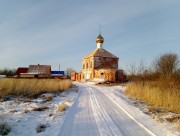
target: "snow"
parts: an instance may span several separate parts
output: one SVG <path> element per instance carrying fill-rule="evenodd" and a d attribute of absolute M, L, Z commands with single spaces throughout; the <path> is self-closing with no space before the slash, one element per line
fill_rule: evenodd
<path fill-rule="evenodd" d="M 36 136 L 99 136 L 155 136 L 179 136 L 180 134 L 177 130 L 173 129 L 169 130 L 168 124 L 158 122 L 149 115 L 144 113 L 142 109 L 134 104 L 132 100 L 129 100 L 127 96 L 123 94 L 126 87 L 120 86 L 113 86 L 109 87 L 105 86 L 96 86 L 93 82 L 85 83 L 79 83 L 75 82 L 74 84 L 80 89 L 74 88 L 64 93 L 58 94 L 43 94 L 40 98 L 29 100 L 21 100 L 24 98 L 12 98 L 12 100 L 0 102 L 0 122 L 7 122 L 11 126 L 12 130 L 8 136 L 23 136 L 27 135 Z M 43 124 L 46 126 L 45 131 L 38 133 L 36 131 L 36 127 L 41 124 Z M 66 105 L 68 108 L 64 111 L 61 112 L 56 109 L 60 105 Z M 40 107 L 44 107 L 45 109 L 41 111 L 33 110 Z M 53 99 L 48 101 L 43 98 L 52 97 Z"/>
<path fill-rule="evenodd" d="M 145 104 L 141 102 L 143 105 L 143 110 L 141 105 L 141 107 L 137 106 L 134 105 L 133 101 L 130 101 L 128 97 L 125 95 L 124 94 L 126 87 L 122 86 L 118 86 L 106 87 L 100 86 L 102 87 L 97 87 L 102 91 L 113 101 L 125 112 L 136 122 L 140 123 L 140 125 L 146 129 L 149 129 L 146 131 L 152 131 L 149 133 L 153 133 L 151 135 L 171 136 L 179 136 L 180 134 L 180 132 L 176 129 L 174 125 L 169 123 L 170 122 L 158 122 L 157 120 L 153 119 L 155 117 L 145 114 L 144 109 L 145 107 L 146 109 L 148 105 Z M 168 113 L 168 115 L 171 115 L 173 113 Z"/>
<path fill-rule="evenodd" d="M 97 83 L 95 84 L 100 83 L 106 82 L 105 81 L 105 80 L 100 78 L 94 78 L 92 82 L 89 82 L 89 84 L 93 83 L 91 84 Z"/>
<path fill-rule="evenodd" d="M 59 136 L 85 136 L 83 135 L 90 136 L 94 135 L 107 136 L 115 136 L 113 135 L 122 136 L 151 136 L 174 136 L 179 135 L 171 131 L 164 127 L 164 125 L 157 122 L 149 116 L 144 113 L 139 109 L 133 105 L 123 93 L 126 87 L 117 86 L 111 87 L 104 87 L 96 86 L 91 83 L 85 84 L 87 83 L 81 84 L 83 83 L 75 83 L 79 87 L 80 93 L 78 98 L 67 114 L 67 117 L 61 127 L 60 131 Z"/>
<path fill-rule="evenodd" d="M 5 76 L 7 75 L 0 75 L 0 79 L 3 78 L 7 77 Z"/>
<path fill-rule="evenodd" d="M 67 105 L 67 107 L 71 107 L 78 94 L 76 89 L 75 92 L 73 89 L 66 92 L 59 94 L 45 94 L 40 98 L 34 99 L 28 102 L 24 102 L 16 99 L 14 98 L 13 100 L 2 102 L 0 104 L 0 122 L 6 122 L 11 126 L 12 130 L 8 135 L 9 136 L 23 136 L 27 135 L 38 136 L 48 136 L 50 135 L 57 136 L 59 132 L 59 129 L 62 124 L 65 117 L 67 111 L 61 112 L 55 111 L 56 107 L 59 103 L 63 103 Z M 36 127 L 40 124 L 44 124 L 46 127 L 45 131 L 43 131 L 39 133 L 36 132 Z M 43 107 L 41 106 L 46 106 L 50 109 L 47 109 L 43 111 L 33 111 L 33 109 L 39 107 Z M 43 98 L 48 96 L 53 96 L 53 100 L 44 102 Z M 73 102 L 69 102 L 70 99 Z"/>

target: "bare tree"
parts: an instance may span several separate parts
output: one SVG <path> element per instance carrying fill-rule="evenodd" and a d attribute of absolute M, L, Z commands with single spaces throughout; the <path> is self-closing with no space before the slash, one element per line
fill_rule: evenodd
<path fill-rule="evenodd" d="M 77 72 L 72 68 L 67 68 L 65 72 L 66 76 L 69 78 L 72 72 Z"/>
<path fill-rule="evenodd" d="M 147 70 L 145 63 L 143 59 L 142 58 L 138 65 L 137 70 L 137 74 L 140 75 L 144 75 Z"/>
<path fill-rule="evenodd" d="M 132 63 L 127 66 L 127 70 L 129 75 L 142 75 L 146 72 L 144 71 L 148 69 L 147 68 L 145 64 L 144 60 L 141 59 L 139 63 L 138 64 L 136 63 Z"/>
<path fill-rule="evenodd" d="M 126 66 L 128 68 L 126 68 L 128 72 L 129 75 L 136 75 L 137 73 L 137 67 L 135 63 L 132 63 Z"/>
<path fill-rule="evenodd" d="M 7 77 L 11 77 L 15 75 L 16 71 L 16 69 L 10 69 L 6 68 L 2 70 L 0 70 L 0 75 L 6 75 Z"/>
<path fill-rule="evenodd" d="M 155 72 L 165 75 L 172 75 L 178 68 L 179 62 L 178 55 L 174 53 L 166 53 L 157 58 L 155 60 L 153 63 L 153 65 Z"/>

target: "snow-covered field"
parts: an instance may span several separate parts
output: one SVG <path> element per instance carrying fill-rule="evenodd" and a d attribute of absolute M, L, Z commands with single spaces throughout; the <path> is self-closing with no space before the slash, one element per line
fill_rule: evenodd
<path fill-rule="evenodd" d="M 77 88 L 73 88 L 67 92 L 64 92 L 60 94 L 46 94 L 41 97 L 37 99 L 27 100 L 15 99 L 15 98 L 9 101 L 1 102 L 0 103 L 0 122 L 6 122 L 10 125 L 11 129 L 11 132 L 7 135 L 10 136 L 56 136 L 59 134 L 59 130 L 62 124 L 69 107 L 72 105 L 78 94 L 78 92 Z M 57 110 L 58 105 L 62 105 L 66 104 L 68 108 L 65 111 L 61 112 Z M 40 132 L 41 126 L 45 126 L 45 130 L 41 132 L 37 133 L 38 129 Z M 52 97 L 52 100 L 46 101 L 45 101 L 44 97 Z M 38 112 L 38 108 L 42 108 L 42 112 L 40 109 Z M 45 107 L 44 109 L 43 111 L 43 107 Z M 48 107 L 47 109 L 45 108 Z"/>
<path fill-rule="evenodd" d="M 133 101 L 135 100 L 129 100 L 128 97 L 123 94 L 125 87 L 119 86 L 103 87 L 105 86 L 97 86 L 91 83 L 73 83 L 80 89 L 74 88 L 64 93 L 58 94 L 46 94 L 37 99 L 28 100 L 16 99 L 8 100 L 10 101 L 0 102 L 0 122 L 6 122 L 10 125 L 12 129 L 8 136 L 52 136 L 132 136 L 149 135 L 156 136 L 179 136 L 180 134 L 172 125 L 166 122 L 160 123 L 155 120 L 151 115 L 144 112 L 146 105 L 144 104 L 138 104 Z M 60 111 L 56 108 L 60 105 L 66 105 L 68 108 L 64 111 Z M 37 126 L 45 126 L 44 131 L 37 133 Z M 52 100 L 46 100 L 43 98 L 48 97 L 52 97 Z M 43 111 L 38 111 L 41 107 Z"/>

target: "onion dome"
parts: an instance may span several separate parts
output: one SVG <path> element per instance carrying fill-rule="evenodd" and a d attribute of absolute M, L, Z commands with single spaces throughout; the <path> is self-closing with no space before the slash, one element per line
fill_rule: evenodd
<path fill-rule="evenodd" d="M 104 41 L 104 39 L 101 35 L 100 33 L 99 35 L 96 39 L 96 43 L 103 43 Z"/>

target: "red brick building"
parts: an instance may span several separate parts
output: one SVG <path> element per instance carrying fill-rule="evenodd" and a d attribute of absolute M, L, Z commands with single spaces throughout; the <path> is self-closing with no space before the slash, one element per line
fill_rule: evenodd
<path fill-rule="evenodd" d="M 109 81 L 113 82 L 118 81 L 123 81 L 125 76 L 124 75 L 123 71 L 118 69 L 118 64 L 119 58 L 114 55 L 103 48 L 103 46 L 104 38 L 103 38 L 100 33 L 99 35 L 96 39 L 97 48 L 92 52 L 88 55 L 83 58 L 82 61 L 82 71 L 81 73 L 75 74 L 72 76 L 76 76 L 76 80 L 79 81 L 85 80 L 86 82 L 87 80 L 100 79 L 105 81 Z"/>

